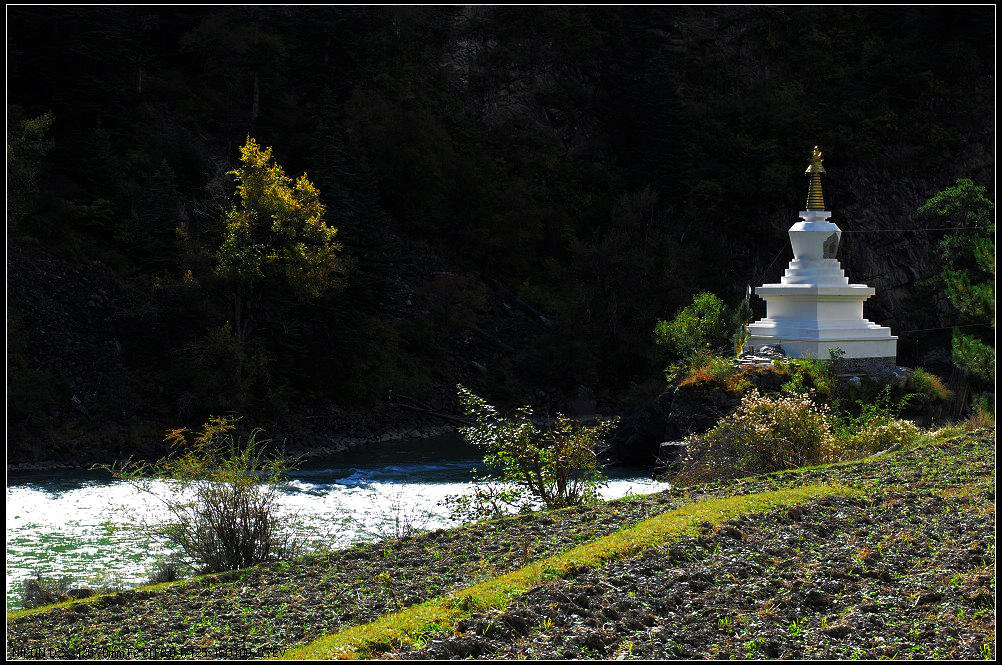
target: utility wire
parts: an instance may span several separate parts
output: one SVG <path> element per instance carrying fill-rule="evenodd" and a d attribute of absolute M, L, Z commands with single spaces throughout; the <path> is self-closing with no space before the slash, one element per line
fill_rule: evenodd
<path fill-rule="evenodd" d="M 977 323 L 973 324 L 967 324 L 954 326 L 950 326 L 921 329 L 917 329 L 906 331 L 899 331 L 898 334 L 903 334 L 915 332 L 933 331 L 942 330 L 947 330 L 955 328 L 980 327 L 981 326 L 990 326 L 990 324 L 984 323 Z"/>
<path fill-rule="evenodd" d="M 779 256 L 785 252 L 787 245 L 784 244 L 779 251 L 773 258 L 762 272 L 762 275 L 765 275 Z"/>
<path fill-rule="evenodd" d="M 981 229 L 988 230 L 984 227 L 980 226 L 956 226 L 952 227 L 930 227 L 910 228 L 888 229 L 858 230 L 843 230 L 842 233 L 865 233 L 888 232 L 917 231 L 951 230 L 974 229 Z"/>
<path fill-rule="evenodd" d="M 857 230 L 842 230 L 842 233 L 867 233 L 890 232 L 921 231 L 958 230 L 980 229 L 987 230 L 984 226 L 953 226 L 951 227 L 929 227 L 911 228 L 889 229 Z M 762 271 L 763 276 L 786 249 L 788 245 L 785 244 Z M 916 331 L 906 331 L 910 333 Z M 931 331 L 936 329 L 927 329 Z"/>

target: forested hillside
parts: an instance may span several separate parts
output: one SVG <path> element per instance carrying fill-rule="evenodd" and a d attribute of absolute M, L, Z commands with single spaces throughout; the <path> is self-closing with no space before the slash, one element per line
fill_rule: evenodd
<path fill-rule="evenodd" d="M 777 280 L 790 256 L 786 231 L 804 206 L 809 149 L 820 144 L 826 157 L 825 198 L 846 235 L 839 257 L 851 280 L 877 287 L 866 317 L 899 333 L 899 364 L 937 366 L 949 362 L 950 326 L 961 322 L 938 285 L 944 220 L 916 212 L 930 196 L 962 178 L 994 186 L 994 7 L 974 7 L 41 7 L 8 7 L 8 218 L 7 227 L 8 451 L 10 461 L 127 454 L 141 450 L 169 426 L 203 422 L 208 414 L 237 412 L 281 435 L 307 437 L 306 429 L 392 422 L 401 405 L 453 413 L 457 381 L 498 402 L 586 408 L 615 409 L 655 394 L 664 376 L 651 330 L 703 290 L 737 303 L 747 287 Z M 248 298 L 219 267 L 229 213 L 238 202 L 233 174 L 249 136 L 268 148 L 292 180 L 306 172 L 336 234 L 343 271 L 328 289 L 305 296 L 280 278 L 262 279 Z"/>

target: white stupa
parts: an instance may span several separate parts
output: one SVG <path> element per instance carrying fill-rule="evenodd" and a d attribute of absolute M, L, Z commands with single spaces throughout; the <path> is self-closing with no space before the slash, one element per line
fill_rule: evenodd
<path fill-rule="evenodd" d="M 821 152 L 815 146 L 811 165 L 807 170 L 811 177 L 806 210 L 799 213 L 801 220 L 788 230 L 794 255 L 779 284 L 766 284 L 755 289 L 755 293 L 767 302 L 767 316 L 749 325 L 748 346 L 781 345 L 787 356 L 829 358 L 829 349 L 842 349 L 845 358 L 873 359 L 892 363 L 896 361 L 897 336 L 892 336 L 890 328 L 876 325 L 863 317 L 863 302 L 875 293 L 875 289 L 862 284 L 850 284 L 836 257 L 841 234 L 839 227 L 828 220 L 832 212 L 825 210 L 821 186 Z"/>

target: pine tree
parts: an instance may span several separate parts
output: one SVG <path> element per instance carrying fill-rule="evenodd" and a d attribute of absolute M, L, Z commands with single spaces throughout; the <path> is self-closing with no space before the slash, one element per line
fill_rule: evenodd
<path fill-rule="evenodd" d="M 994 204 L 987 196 L 986 189 L 968 179 L 960 179 L 956 184 L 937 193 L 919 208 L 919 212 L 932 212 L 959 227 L 958 232 L 947 235 L 941 243 L 943 263 L 940 280 L 950 301 L 961 315 L 958 324 L 968 326 L 963 333 L 959 327 L 953 330 L 953 363 L 987 382 L 994 382 L 995 350 L 992 344 L 995 325 L 995 251 L 993 214 Z"/>

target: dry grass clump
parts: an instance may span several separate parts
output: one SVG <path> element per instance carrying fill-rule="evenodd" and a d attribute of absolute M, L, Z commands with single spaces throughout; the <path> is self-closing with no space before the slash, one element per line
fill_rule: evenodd
<path fill-rule="evenodd" d="M 776 366 L 761 367 L 751 366 L 737 366 L 732 359 L 720 357 L 707 353 L 694 355 L 690 360 L 690 364 L 685 370 L 684 376 L 679 383 L 680 387 L 694 386 L 698 387 L 717 388 L 732 396 L 739 396 L 756 387 L 763 387 L 768 390 L 767 386 L 774 384 L 777 388 L 791 377 L 787 369 Z"/>
<path fill-rule="evenodd" d="M 915 393 L 932 401 L 949 402 L 953 397 L 953 393 L 944 384 L 942 379 L 936 375 L 920 368 L 917 368 L 908 376 L 907 387 L 910 392 Z"/>
<path fill-rule="evenodd" d="M 983 428 L 995 428 L 995 416 L 993 403 L 986 394 L 974 396 L 972 400 L 972 412 L 965 424 L 969 430 L 977 430 Z"/>
<path fill-rule="evenodd" d="M 817 395 L 810 389 L 803 393 L 785 393 L 778 395 L 763 395 L 755 388 L 743 397 L 739 407 L 706 433 L 688 437 L 686 457 L 674 483 L 689 484 L 740 477 L 858 458 L 890 449 L 897 449 L 911 445 L 919 439 L 921 431 L 914 423 L 893 417 L 896 408 L 889 405 L 889 394 L 872 403 L 864 404 L 861 415 L 848 418 L 834 411 L 826 404 L 817 403 Z"/>
<path fill-rule="evenodd" d="M 800 395 L 764 396 L 754 389 L 744 396 L 737 409 L 706 433 L 687 437 L 688 450 L 679 479 L 687 484 L 728 477 L 734 478 L 833 461 L 837 458 L 837 441 L 830 423 L 830 411 L 827 406 L 815 404 L 809 394 Z"/>
<path fill-rule="evenodd" d="M 871 428 L 862 430 L 848 440 L 845 449 L 848 457 L 851 453 L 864 454 L 871 454 L 890 449 L 897 449 L 910 445 L 916 441 L 921 434 L 921 430 L 912 422 L 900 419 L 895 419 Z"/>
<path fill-rule="evenodd" d="M 692 355 L 686 359 L 684 365 L 680 365 L 679 376 L 685 377 L 679 382 L 679 386 L 691 386 L 703 384 L 723 382 L 737 371 L 730 359 L 723 358 L 707 351 L 702 351 Z"/>

